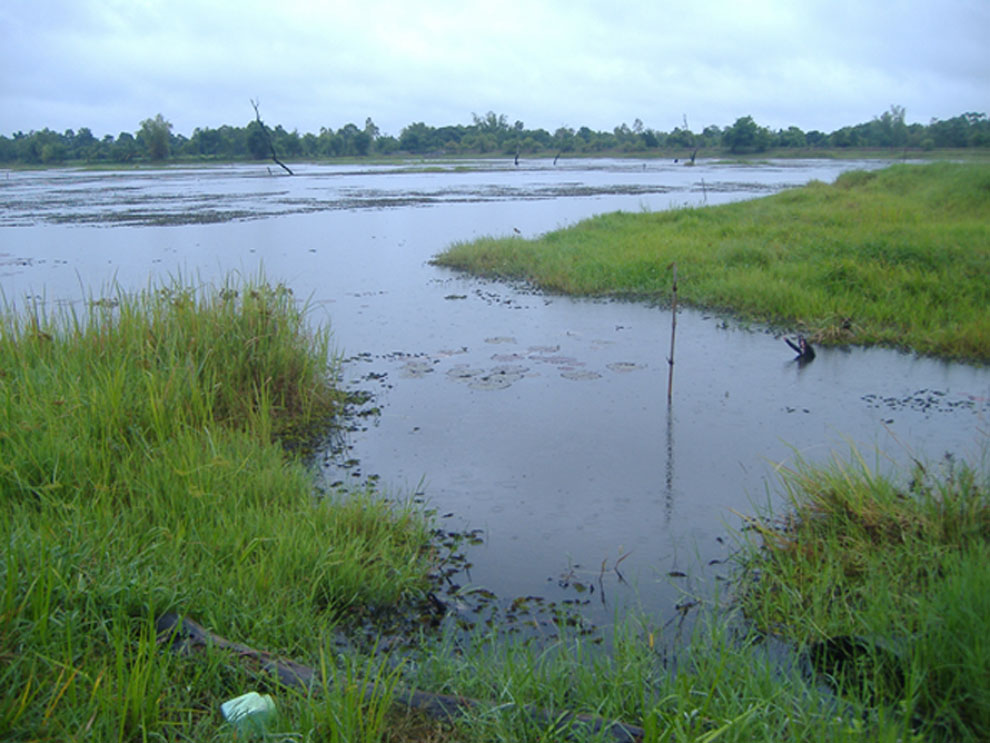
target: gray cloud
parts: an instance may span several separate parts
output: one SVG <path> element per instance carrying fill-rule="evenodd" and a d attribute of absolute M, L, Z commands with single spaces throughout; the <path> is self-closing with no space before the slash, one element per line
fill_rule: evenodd
<path fill-rule="evenodd" d="M 604 130 L 639 117 L 647 126 L 669 131 L 686 117 L 695 131 L 713 123 L 723 127 L 745 114 L 772 128 L 832 129 L 869 120 L 895 104 L 906 107 L 909 122 L 990 109 L 990 53 L 985 40 L 990 29 L 990 5 L 982 0 L 872 2 L 764 0 L 744 3 L 713 0 L 678 3 L 646 0 L 621 3 L 569 0 L 507 0 L 502 3 L 438 0 L 422 5 L 389 0 L 331 3 L 158 0 L 12 0 L 0 10 L 0 132 L 89 127 L 98 135 L 137 130 L 140 120 L 161 112 L 185 135 L 197 126 L 242 125 L 254 117 L 248 99 L 260 98 L 266 121 L 312 133 L 372 117 L 384 132 L 395 134 L 413 120 L 438 125 L 469 122 L 472 114 L 493 110 L 532 127 L 587 126 Z"/>

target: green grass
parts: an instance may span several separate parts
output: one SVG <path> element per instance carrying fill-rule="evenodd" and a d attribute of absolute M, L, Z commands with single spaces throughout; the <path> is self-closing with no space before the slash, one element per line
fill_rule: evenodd
<path fill-rule="evenodd" d="M 421 637 L 419 649 L 401 660 L 391 653 L 341 656 L 334 633 L 350 621 L 428 591 L 429 533 L 422 516 L 366 491 L 319 497 L 298 452 L 341 410 L 327 330 L 311 331 L 289 291 L 260 281 L 199 290 L 178 284 L 90 303 L 82 314 L 5 313 L 0 324 L 0 738 L 5 740 L 240 741 L 247 735 L 219 717 L 219 703 L 253 688 L 274 693 L 278 713 L 257 736 L 267 740 L 358 741 L 544 741 L 560 739 L 557 717 L 573 711 L 644 727 L 647 741 L 829 741 L 982 740 L 990 729 L 990 655 L 987 486 L 968 468 L 956 465 L 941 480 L 920 470 L 906 486 L 845 467 L 796 470 L 787 481 L 794 514 L 783 522 L 761 521 L 742 563 L 761 579 L 745 583 L 738 606 L 703 615 L 686 644 L 669 643 L 656 617 L 618 616 L 608 653 L 579 636 L 532 644 L 494 629 L 471 637 Z M 315 666 L 319 683 L 309 694 L 264 685 L 227 653 L 214 649 L 185 657 L 157 645 L 153 620 L 166 610 L 184 613 L 231 639 Z M 836 635 L 897 640 L 898 686 L 878 656 L 864 672 L 837 674 L 839 696 L 767 647 L 766 632 L 778 633 L 802 649 Z M 425 721 L 393 704 L 410 687 L 490 701 L 453 724 Z M 522 710 L 526 704 L 550 710 L 550 720 L 536 721 Z M 603 740 L 602 734 L 577 730 L 575 741 Z"/>
<path fill-rule="evenodd" d="M 758 576 L 741 590 L 741 605 L 756 626 L 811 649 L 840 638 L 857 646 L 840 664 L 830 666 L 842 693 L 866 702 L 901 710 L 906 717 L 916 717 L 928 737 L 945 740 L 987 740 L 990 730 L 990 481 L 969 467 L 949 461 L 944 472 L 928 472 L 920 464 L 906 484 L 875 473 L 861 462 L 822 468 L 799 467 L 784 476 L 791 507 L 787 518 L 752 522 L 763 546 L 746 551 L 743 561 L 749 574 Z"/>
<path fill-rule="evenodd" d="M 739 620 L 734 611 L 704 615 L 685 642 L 672 652 L 652 618 L 630 615 L 617 624 L 609 653 L 578 638 L 563 638 L 549 645 L 535 645 L 498 635 L 497 630 L 469 641 L 428 648 L 411 679 L 421 687 L 492 701 L 492 707 L 471 712 L 449 732 L 448 740 L 535 742 L 567 739 L 564 728 L 554 722 L 572 711 L 633 724 L 645 730 L 645 743 L 735 741 L 912 741 L 911 722 L 889 708 L 875 709 L 856 700 L 841 701 L 805 674 L 797 664 L 782 663 L 755 632 L 739 632 Z M 606 734 L 578 726 L 566 729 L 576 741 L 610 741 Z M 550 711 L 550 721 L 533 719 L 522 707 L 530 704 Z"/>
<path fill-rule="evenodd" d="M 797 468 L 785 478 L 791 515 L 759 520 L 742 554 L 737 604 L 702 615 L 687 642 L 670 644 L 658 617 L 617 616 L 609 653 L 580 636 L 530 644 L 496 627 L 473 636 L 420 637 L 420 648 L 401 660 L 390 652 L 341 655 L 336 630 L 373 612 L 423 595 L 432 558 L 424 516 L 364 490 L 321 497 L 299 453 L 341 411 L 328 330 L 309 330 L 304 312 L 286 289 L 257 281 L 196 290 L 180 283 L 90 303 L 80 315 L 6 312 L 0 320 L 0 727 L 0 740 L 229 741 L 247 737 L 219 716 L 219 703 L 254 688 L 274 693 L 278 713 L 260 739 L 327 741 L 545 741 L 561 739 L 553 717 L 574 711 L 644 727 L 647 741 L 979 741 L 990 735 L 990 539 L 990 492 L 984 475 L 952 462 L 942 472 L 918 470 L 903 485 L 847 464 L 828 469 Z M 223 650 L 181 656 L 156 643 L 154 620 L 167 610 L 184 613 L 232 640 L 281 654 L 317 669 L 318 686 L 307 694 L 266 685 Z M 770 634 L 809 652 L 830 637 L 866 638 L 868 651 L 850 670 L 833 672 L 838 695 L 771 647 Z M 393 703 L 410 687 L 490 701 L 451 725 L 403 714 Z M 522 706 L 547 708 L 551 720 L 533 721 Z M 600 734 L 576 731 L 577 741 L 603 740 Z"/>
<path fill-rule="evenodd" d="M 990 361 L 990 165 L 941 163 L 921 166 L 900 164 L 877 172 L 846 172 L 832 186 L 817 182 L 769 197 L 727 205 L 637 214 L 619 212 L 598 216 L 532 240 L 491 237 L 452 245 L 434 260 L 438 264 L 489 276 L 524 280 L 550 291 L 593 296 L 613 295 L 668 301 L 674 262 L 677 266 L 679 298 L 693 305 L 736 313 L 742 318 L 800 329 L 822 344 L 847 343 L 888 345 L 951 358 Z"/>
<path fill-rule="evenodd" d="M 521 709 L 530 704 L 560 715 L 574 711 L 644 727 L 647 741 L 985 741 L 990 732 L 990 477 L 952 460 L 926 469 L 920 465 L 908 477 L 880 476 L 855 457 L 826 469 L 801 465 L 783 476 L 789 503 L 786 516 L 755 519 L 737 557 L 740 569 L 727 604 L 713 596 L 690 636 L 670 643 L 658 618 L 631 614 L 617 617 L 609 652 L 581 637 L 560 637 L 549 643 L 529 643 L 501 634 L 497 627 L 468 641 L 456 637 L 427 648 L 413 661 L 408 683 L 440 692 L 490 700 L 495 710 L 475 710 L 447 738 L 460 741 L 540 741 L 561 739 L 563 733 L 550 722 L 535 720 Z M 854 648 L 843 658 L 823 648 Z M 587 730 L 577 740 L 606 740 Z"/>
<path fill-rule="evenodd" d="M 285 288 L 258 281 L 199 290 L 180 283 L 91 303 L 82 314 L 5 313 L 0 320 L 0 547 L 0 739 L 160 740 L 181 729 L 184 740 L 205 738 L 218 724 L 217 704 L 251 683 L 215 657 L 200 662 L 176 658 L 154 646 L 154 619 L 164 611 L 180 611 L 241 641 L 311 659 L 336 625 L 376 607 L 390 607 L 421 594 L 427 586 L 429 532 L 420 514 L 363 491 L 317 498 L 313 475 L 293 451 L 329 426 L 341 407 L 327 330 L 308 331 L 303 311 Z"/>

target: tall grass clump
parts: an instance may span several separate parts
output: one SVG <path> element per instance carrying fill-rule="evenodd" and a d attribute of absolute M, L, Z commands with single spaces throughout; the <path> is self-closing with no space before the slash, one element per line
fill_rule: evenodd
<path fill-rule="evenodd" d="M 808 648 L 811 657 L 830 674 L 842 694 L 898 711 L 929 739 L 978 741 L 990 738 L 990 488 L 987 478 L 967 466 L 948 461 L 943 472 L 932 472 L 919 465 L 905 484 L 874 473 L 860 460 L 822 469 L 801 465 L 785 475 L 790 510 L 785 518 L 752 522 L 761 540 L 744 553 L 747 572 L 756 577 L 742 590 L 741 601 L 747 616 L 759 627 Z"/>
<path fill-rule="evenodd" d="M 387 738 L 391 721 L 389 716 L 402 670 L 401 663 L 390 669 L 386 661 L 372 657 L 367 659 L 347 658 L 340 665 L 331 662 L 326 649 L 320 655 L 320 679 L 307 711 L 311 714 L 315 739 L 332 743 L 349 743 L 356 740 L 366 743 L 379 743 Z"/>
<path fill-rule="evenodd" d="M 426 584 L 428 531 L 419 514 L 363 490 L 335 497 L 317 497 L 313 475 L 298 456 L 298 447 L 331 425 L 341 406 L 327 329 L 309 331 L 304 314 L 287 289 L 258 280 L 200 289 L 177 283 L 89 303 L 82 313 L 3 312 L 0 322 L 0 675 L 0 737 L 5 739 L 159 740 L 180 727 L 188 739 L 205 739 L 217 723 L 217 704 L 248 681 L 214 658 L 195 661 L 170 656 L 155 645 L 154 620 L 165 611 L 178 611 L 245 642 L 313 659 L 328 631 L 351 616 L 419 596 Z"/>
<path fill-rule="evenodd" d="M 845 172 L 832 185 L 816 182 L 768 197 L 725 205 L 636 214 L 618 212 L 597 216 L 531 240 L 490 237 L 451 246 L 435 259 L 436 263 L 489 276 L 526 280 L 550 291 L 578 294 L 628 296 L 662 301 L 669 296 L 673 263 L 677 263 L 679 297 L 693 305 L 734 312 L 746 319 L 797 327 L 821 343 L 858 343 L 908 347 L 925 354 L 990 361 L 990 281 L 990 165 L 941 162 L 927 165 L 897 165 L 875 172 Z"/>

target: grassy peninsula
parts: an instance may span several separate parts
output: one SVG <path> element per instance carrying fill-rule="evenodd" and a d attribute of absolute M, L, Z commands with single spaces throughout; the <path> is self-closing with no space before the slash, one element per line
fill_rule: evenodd
<path fill-rule="evenodd" d="M 677 265 L 679 298 L 696 306 L 731 312 L 742 318 L 797 329 L 822 344 L 881 344 L 949 358 L 990 362 L 990 165 L 942 163 L 923 165 L 897 165 L 878 171 L 844 173 L 831 185 L 819 182 L 764 198 L 726 205 L 648 213 L 614 213 L 598 216 L 532 240 L 490 237 L 450 246 L 434 262 L 482 275 L 528 281 L 549 291 L 592 296 L 626 296 L 661 301 L 669 300 L 673 262 Z"/>

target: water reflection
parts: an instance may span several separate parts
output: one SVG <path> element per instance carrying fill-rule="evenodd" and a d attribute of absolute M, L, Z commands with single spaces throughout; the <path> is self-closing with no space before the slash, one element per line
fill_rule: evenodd
<path fill-rule="evenodd" d="M 665 487 L 664 502 L 665 524 L 669 526 L 672 518 L 674 499 L 674 446 L 673 423 L 673 402 L 669 399 L 666 411 L 666 451 L 665 474 Z"/>
<path fill-rule="evenodd" d="M 112 277 L 129 289 L 145 288 L 149 278 L 177 273 L 213 282 L 233 270 L 254 275 L 259 265 L 311 303 L 314 321 L 330 321 L 350 385 L 374 391 L 380 415 L 352 431 L 344 460 L 328 466 L 328 482 L 377 476 L 379 487 L 400 498 L 420 491 L 450 533 L 482 529 L 483 544 L 467 545 L 472 568 L 457 590 L 490 589 L 510 607 L 518 597 L 539 596 L 544 603 L 577 601 L 590 620 L 607 625 L 621 604 L 636 600 L 666 618 L 717 574 L 730 547 L 735 516 L 776 497 L 775 467 L 801 456 L 817 462 L 855 445 L 884 470 L 915 458 L 978 457 L 986 437 L 990 374 L 983 368 L 939 362 L 887 350 L 820 349 L 814 363 L 799 366 L 782 338 L 688 309 L 678 311 L 677 371 L 671 404 L 666 401 L 670 311 L 633 303 L 573 300 L 465 277 L 427 264 L 430 258 L 453 241 L 491 234 L 538 234 L 605 210 L 661 209 L 751 197 L 815 179 L 827 181 L 859 163 L 773 163 L 754 167 L 701 162 L 694 167 L 604 160 L 521 163 L 519 169 L 483 162 L 466 171 L 420 163 L 403 167 L 301 166 L 297 177 L 269 177 L 255 166 L 131 173 L 35 172 L 0 180 L 1 288 L 10 303 L 33 295 L 51 301 L 79 301 L 86 292 L 100 293 Z"/>

